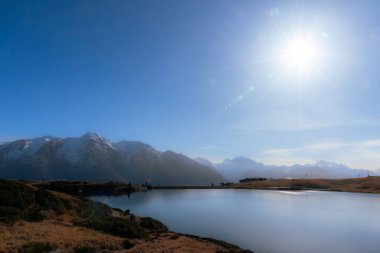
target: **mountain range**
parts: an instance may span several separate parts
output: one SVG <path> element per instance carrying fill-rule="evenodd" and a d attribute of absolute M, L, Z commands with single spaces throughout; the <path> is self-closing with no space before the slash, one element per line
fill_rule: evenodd
<path fill-rule="evenodd" d="M 220 173 L 185 156 L 171 151 L 160 152 L 145 143 L 133 141 L 122 141 L 113 143 L 94 133 L 88 133 L 78 138 L 62 138 L 47 136 L 31 139 L 22 139 L 0 145 L 0 178 L 37 179 L 55 180 L 59 179 L 97 181 L 116 180 L 141 184 L 143 183 L 171 185 L 209 185 L 213 183 L 217 184 L 226 181 Z"/>
<path fill-rule="evenodd" d="M 267 165 L 255 161 L 245 157 L 236 157 L 232 159 L 226 159 L 220 163 L 215 164 L 203 158 L 196 158 L 195 160 L 221 174 L 229 181 L 235 182 L 243 178 L 252 177 L 259 177 L 279 179 L 282 178 L 308 178 L 331 179 L 350 178 L 363 177 L 368 175 L 368 171 L 361 169 L 353 169 L 345 165 L 332 162 L 322 161 L 313 164 L 285 166 Z M 369 173 L 374 176 L 378 175 L 380 174 L 372 171 Z"/>
<path fill-rule="evenodd" d="M 107 181 L 114 180 L 140 184 L 147 183 L 155 185 L 204 185 L 217 184 L 228 181 L 235 182 L 243 178 L 251 177 L 280 178 L 350 178 L 367 176 L 367 170 L 353 169 L 341 164 L 323 161 L 308 165 L 277 166 L 260 163 L 245 157 L 236 157 L 232 159 L 226 159 L 220 163 L 213 163 L 203 158 L 192 159 L 184 155 L 170 151 L 161 152 L 147 144 L 136 141 L 126 141 L 112 142 L 95 133 L 87 133 L 77 138 L 62 138 L 47 136 L 30 139 L 22 139 L 0 144 L 0 178 L 63 180 Z M 371 176 L 379 174 L 371 171 Z"/>

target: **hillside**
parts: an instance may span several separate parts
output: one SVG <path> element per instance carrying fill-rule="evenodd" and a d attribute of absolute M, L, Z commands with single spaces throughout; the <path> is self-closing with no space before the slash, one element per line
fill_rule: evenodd
<path fill-rule="evenodd" d="M 53 252 L 82 253 L 104 252 L 105 253 L 116 252 L 120 253 L 129 252 L 141 253 L 146 252 L 199 252 L 213 253 L 217 252 L 224 253 L 230 252 L 234 253 L 245 252 L 236 246 L 216 240 L 180 234 L 169 231 L 165 225 L 149 217 L 137 217 L 127 211 L 111 208 L 103 204 L 96 203 L 84 198 L 69 195 L 39 188 L 27 182 L 0 180 L 0 252 L 41 253 Z"/>
<path fill-rule="evenodd" d="M 144 143 L 132 141 L 122 141 L 113 143 L 94 133 L 88 133 L 78 138 L 60 138 L 48 136 L 38 138 L 18 140 L 0 145 L 0 178 L 35 179 L 39 180 L 43 179 L 50 180 L 64 179 L 71 180 L 102 181 L 116 180 L 138 184 L 147 183 L 151 184 L 180 185 L 208 185 L 212 183 L 219 183 L 226 180 L 214 170 L 183 155 L 170 151 L 161 152 Z"/>

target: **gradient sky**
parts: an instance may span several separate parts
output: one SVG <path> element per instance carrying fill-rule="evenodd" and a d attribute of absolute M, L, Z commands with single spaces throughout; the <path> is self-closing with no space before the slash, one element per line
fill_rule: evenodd
<path fill-rule="evenodd" d="M 380 1 L 309 1 L 197 0 L 75 1 L 64 0 L 30 1 L 0 1 L 0 141 L 45 135 L 62 136 L 79 136 L 88 131 L 96 132 L 113 141 L 125 139 L 143 141 L 160 150 L 170 149 L 194 157 L 200 156 L 216 161 L 237 156 L 245 156 L 270 164 L 308 163 L 323 159 L 344 163 L 357 168 L 380 169 Z M 287 40 L 305 34 L 311 36 L 318 49 L 318 61 L 301 74 L 279 58 Z"/>

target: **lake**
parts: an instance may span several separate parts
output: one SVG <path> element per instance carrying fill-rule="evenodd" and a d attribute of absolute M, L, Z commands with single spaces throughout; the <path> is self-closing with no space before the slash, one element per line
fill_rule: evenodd
<path fill-rule="evenodd" d="M 380 252 L 380 195 L 370 194 L 334 192 L 306 191 L 279 191 L 257 190 L 220 189 L 210 190 L 157 190 L 133 193 L 129 196 L 93 196 L 92 199 L 123 210 L 127 209 L 139 216 L 149 216 L 159 220 L 165 224 L 173 231 L 218 239 L 232 243 L 246 249 L 250 249 L 258 253 L 376 253 Z"/>

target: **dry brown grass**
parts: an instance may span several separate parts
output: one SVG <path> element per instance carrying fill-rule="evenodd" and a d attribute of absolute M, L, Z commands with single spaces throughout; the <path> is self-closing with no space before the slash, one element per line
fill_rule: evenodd
<path fill-rule="evenodd" d="M 137 217 L 132 220 L 131 216 L 119 210 L 111 209 L 104 205 L 96 204 L 81 197 L 74 197 L 64 193 L 59 193 L 49 190 L 41 191 L 36 187 L 17 182 L 3 180 L 0 189 L 1 205 L 6 206 L 13 203 L 14 209 L 21 214 L 14 217 L 11 222 L 0 222 L 0 253 L 7 252 L 41 252 L 41 250 L 36 251 L 37 245 L 47 245 L 51 248 L 58 249 L 62 252 L 72 253 L 79 252 L 136 252 L 165 252 L 169 253 L 202 252 L 208 253 L 223 252 L 244 252 L 236 247 L 231 247 L 225 244 L 204 239 L 170 232 L 163 224 L 150 218 Z M 24 209 L 29 209 L 30 205 L 38 206 L 45 215 L 42 221 L 29 221 L 22 215 Z M 55 206 L 63 203 L 59 213 L 55 211 Z M 116 233 L 115 230 L 134 232 L 137 233 Z M 117 228 L 111 227 L 117 223 Z M 123 225 L 126 230 L 120 230 Z M 25 251 L 26 248 L 35 250 Z M 135 232 L 132 228 L 139 228 Z M 129 249 L 125 249 L 127 244 Z"/>
<path fill-rule="evenodd" d="M 358 192 L 367 193 L 380 193 L 380 177 L 368 177 L 364 178 L 340 179 L 282 179 L 276 180 L 256 181 L 244 183 L 234 184 L 232 188 L 259 189 L 274 189 L 279 188 L 302 189 L 318 189 L 336 191 Z"/>
<path fill-rule="evenodd" d="M 70 217 L 62 217 L 58 220 L 46 220 L 42 222 L 35 223 L 20 221 L 11 226 L 0 225 L 0 252 L 17 252 L 24 245 L 29 242 L 39 242 L 48 243 L 55 248 L 58 248 L 64 252 L 74 252 L 75 248 L 86 246 L 96 249 L 96 252 L 132 252 L 136 253 L 157 252 L 170 252 L 174 253 L 197 252 L 213 253 L 219 251 L 224 252 L 228 252 L 228 250 L 217 244 L 204 240 L 176 234 L 172 232 L 168 232 L 157 235 L 150 240 L 130 239 L 128 240 L 135 246 L 127 251 L 123 246 L 123 242 L 125 238 L 114 236 L 85 228 L 74 226 L 70 220 Z"/>

